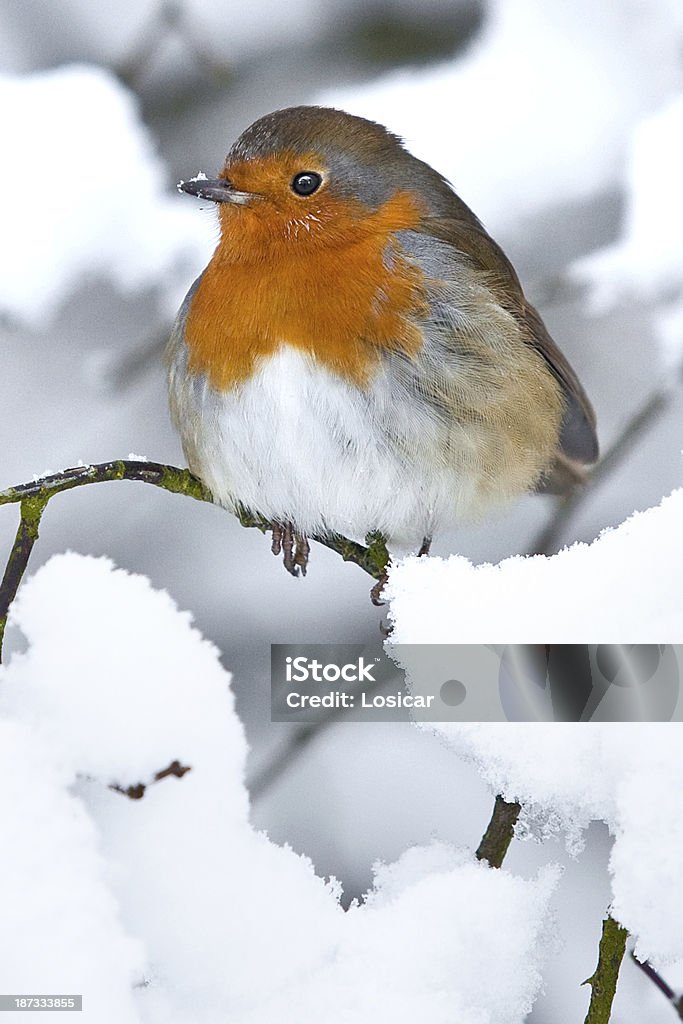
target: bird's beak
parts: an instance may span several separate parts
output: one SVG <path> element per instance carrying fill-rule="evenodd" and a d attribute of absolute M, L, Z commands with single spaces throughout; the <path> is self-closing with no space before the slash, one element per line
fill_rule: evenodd
<path fill-rule="evenodd" d="M 218 203 L 231 203 L 241 205 L 247 204 L 258 197 L 253 193 L 239 191 L 226 179 L 195 178 L 185 181 L 181 181 L 177 186 L 179 190 L 191 195 Z"/>

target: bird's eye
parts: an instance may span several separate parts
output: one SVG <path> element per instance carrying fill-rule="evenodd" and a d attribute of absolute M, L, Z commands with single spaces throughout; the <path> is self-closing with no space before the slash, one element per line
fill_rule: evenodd
<path fill-rule="evenodd" d="M 310 195 L 316 191 L 322 183 L 322 176 L 316 172 L 310 171 L 299 172 L 293 179 L 291 186 L 293 190 L 297 195 L 304 196 Z"/>

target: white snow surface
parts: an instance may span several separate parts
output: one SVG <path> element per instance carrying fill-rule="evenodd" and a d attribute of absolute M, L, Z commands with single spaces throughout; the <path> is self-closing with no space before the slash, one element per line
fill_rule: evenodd
<path fill-rule="evenodd" d="M 109 879 L 111 867 L 100 851 L 96 826 L 82 803 L 68 791 L 74 776 L 50 747 L 43 747 L 32 727 L 3 717 L 0 721 L 0 814 L 5 838 L 0 851 L 2 918 L 0 925 L 0 988 L 6 993 L 87 993 L 85 1018 L 103 1024 L 138 1021 L 133 986 L 143 974 L 144 947 L 126 931 Z M 38 1020 L 44 1014 L 26 1012 L 27 1020 Z"/>
<path fill-rule="evenodd" d="M 573 853 L 582 849 L 582 832 L 593 819 L 607 822 L 614 839 L 610 862 L 614 915 L 635 937 L 637 954 L 663 966 L 683 959 L 683 941 L 680 924 L 683 907 L 683 881 L 680 866 L 683 849 L 683 795 L 680 784 L 683 764 L 680 723 L 505 723 L 473 724 L 440 723 L 432 726 L 458 754 L 472 760 L 493 791 L 523 803 L 525 823 L 531 833 L 545 838 L 562 831 Z"/>
<path fill-rule="evenodd" d="M 680 605 L 680 582 L 683 571 L 683 548 L 679 540 L 683 515 L 683 488 L 663 499 L 659 506 L 634 514 L 617 528 L 605 530 L 592 544 L 577 543 L 552 556 L 513 556 L 497 564 L 474 565 L 462 556 L 454 555 L 447 558 L 410 556 L 392 566 L 387 590 L 394 626 L 393 643 L 683 643 L 683 612 Z"/>
<path fill-rule="evenodd" d="M 208 260 L 216 239 L 215 219 L 167 190 L 169 184 L 147 128 L 142 127 L 135 99 L 108 71 L 93 67 L 74 65 L 21 77 L 0 76 L 0 145 L 3 151 L 0 197 L 0 221 L 3 225 L 0 252 L 0 311 L 32 326 L 43 326 L 69 294 L 98 276 L 110 279 L 125 292 L 157 288 L 164 311 L 170 315 L 178 306 L 192 274 L 200 271 Z"/>
<path fill-rule="evenodd" d="M 299 1024 L 367 1022 L 446 1024 L 522 1024 L 541 985 L 541 966 L 548 949 L 548 902 L 558 879 L 557 869 L 547 867 L 532 881 L 477 863 L 470 854 L 438 843 L 408 850 L 396 864 L 376 866 L 376 882 L 366 901 L 344 913 L 339 904 L 339 884 L 317 877 L 310 861 L 251 829 L 243 780 L 246 743 L 219 655 L 164 592 L 155 591 L 146 579 L 115 569 L 109 560 L 67 554 L 53 557 L 21 590 L 11 615 L 28 644 L 0 673 L 0 812 L 9 841 L 0 845 L 0 978 L 5 990 L 83 992 L 83 1020 L 102 1024 L 217 1024 L 227 1019 L 242 1024 L 296 1019 Z M 153 778 L 175 760 L 191 769 L 182 777 Z M 134 801 L 115 789 L 146 783 L 145 796 Z"/>
<path fill-rule="evenodd" d="M 683 959 L 683 877 L 679 869 L 683 852 L 683 750 L 679 723 L 508 723 L 474 724 L 440 723 L 427 726 L 442 735 L 458 754 L 472 760 L 494 792 L 523 803 L 528 828 L 543 835 L 564 831 L 570 849 L 580 850 L 583 831 L 593 819 L 606 822 L 615 838 L 610 864 L 615 916 L 636 936 L 638 953 L 659 963 Z M 653 509 L 634 515 L 618 528 L 604 533 L 592 545 L 576 544 L 552 557 L 510 558 L 497 565 L 474 566 L 462 557 L 407 559 L 392 568 L 388 589 L 395 626 L 392 643 L 621 643 L 682 642 L 683 622 L 680 607 L 680 582 L 683 566 L 679 527 L 683 518 L 683 490 L 678 490 Z"/>
<path fill-rule="evenodd" d="M 626 3 L 595 4 L 592 0 L 579 0 L 571 4 L 538 0 L 497 0 L 489 5 L 487 25 L 464 56 L 431 68 L 392 72 L 375 82 L 323 92 L 320 101 L 384 123 L 404 138 L 410 150 L 448 176 L 461 196 L 493 231 L 507 230 L 546 207 L 589 196 L 615 184 L 621 175 L 630 129 L 672 93 L 680 82 L 680 50 L 683 28 L 679 5 L 669 0 L 630 0 Z"/>

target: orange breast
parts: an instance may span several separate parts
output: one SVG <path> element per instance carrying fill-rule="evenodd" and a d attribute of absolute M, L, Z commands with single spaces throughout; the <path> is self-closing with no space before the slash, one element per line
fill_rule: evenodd
<path fill-rule="evenodd" d="M 334 230 L 327 241 L 324 228 L 302 239 L 287 237 L 278 223 L 267 224 L 264 210 L 222 209 L 222 239 L 192 301 L 185 327 L 190 371 L 206 373 L 214 387 L 225 391 L 252 375 L 259 362 L 287 344 L 308 352 L 335 373 L 359 384 L 367 382 L 378 365 L 382 350 L 391 349 L 415 356 L 423 342 L 414 320 L 427 311 L 423 274 L 405 260 L 392 233 L 416 225 L 420 215 L 409 195 L 400 192 L 374 213 L 358 220 L 357 211 L 336 200 Z"/>

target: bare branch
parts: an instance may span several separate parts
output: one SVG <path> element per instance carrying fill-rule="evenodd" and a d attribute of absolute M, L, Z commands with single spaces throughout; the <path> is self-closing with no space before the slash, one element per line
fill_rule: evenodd
<path fill-rule="evenodd" d="M 642 961 L 637 958 L 634 953 L 631 953 L 631 958 L 644 974 L 649 978 L 668 1000 L 678 1015 L 679 1019 L 683 1020 L 683 997 L 679 997 L 665 980 L 659 974 L 649 961 Z"/>
<path fill-rule="evenodd" d="M 0 587 L 0 661 L 9 607 L 14 599 L 28 563 L 34 545 L 38 537 L 41 518 L 48 499 L 37 496 L 20 498 L 20 523 Z"/>
<path fill-rule="evenodd" d="M 147 783 L 142 782 L 124 787 L 116 783 L 111 783 L 108 788 L 113 791 L 126 796 L 130 799 L 135 800 L 142 799 L 149 785 L 157 783 L 165 778 L 172 776 L 181 779 L 187 772 L 191 771 L 191 766 L 181 764 L 178 760 L 174 760 L 166 768 L 155 773 L 151 781 Z"/>
<path fill-rule="evenodd" d="M 588 1013 L 585 1019 L 585 1024 L 609 1024 L 620 968 L 624 956 L 628 934 L 627 930 L 619 925 L 609 913 L 603 922 L 598 961 L 594 974 L 583 983 L 591 986 L 591 998 Z"/>
<path fill-rule="evenodd" d="M 476 852 L 477 859 L 487 861 L 492 868 L 500 868 L 506 855 L 514 834 L 514 829 L 521 811 L 521 805 L 517 802 L 506 802 L 502 796 L 498 795 L 495 801 L 492 817 Z"/>
<path fill-rule="evenodd" d="M 185 494 L 196 499 L 211 502 L 212 498 L 210 492 L 190 471 L 153 462 L 129 460 L 117 460 L 109 462 L 75 467 L 0 491 L 0 505 L 22 501 L 27 498 L 39 498 L 46 502 L 57 493 L 89 484 L 119 480 L 134 480 L 149 483 L 175 493 Z"/>

